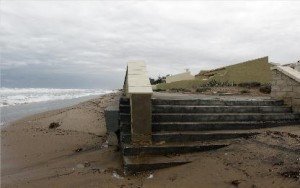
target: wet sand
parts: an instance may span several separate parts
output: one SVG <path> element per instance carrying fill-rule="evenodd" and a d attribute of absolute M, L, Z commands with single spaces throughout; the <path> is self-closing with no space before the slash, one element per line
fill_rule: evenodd
<path fill-rule="evenodd" d="M 291 187 L 300 187 L 299 177 L 300 167 L 300 125 L 273 129 L 262 134 L 246 140 L 240 139 L 230 146 L 219 150 L 203 153 L 193 154 L 194 161 L 188 164 L 171 168 L 141 174 L 133 176 L 125 176 L 122 171 L 122 162 L 121 155 L 116 146 L 108 146 L 106 140 L 106 130 L 104 118 L 104 109 L 109 105 L 117 103 L 120 94 L 109 94 L 96 99 L 90 100 L 71 107 L 42 113 L 21 119 L 1 130 L 1 187 L 181 187 Z M 61 125 L 55 129 L 49 129 L 49 123 L 57 122 Z"/>

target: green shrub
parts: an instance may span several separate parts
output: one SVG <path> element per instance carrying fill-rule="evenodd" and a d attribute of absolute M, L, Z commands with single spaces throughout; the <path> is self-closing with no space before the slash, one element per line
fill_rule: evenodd
<path fill-rule="evenodd" d="M 239 87 L 251 88 L 260 87 L 261 85 L 261 83 L 257 82 L 246 82 L 238 84 Z"/>
<path fill-rule="evenodd" d="M 226 82 L 221 82 L 214 79 L 211 80 L 208 81 L 208 82 L 201 84 L 205 87 L 215 87 L 219 86 L 220 87 L 231 86 L 235 86 L 236 84 L 232 82 L 224 81 Z"/>
<path fill-rule="evenodd" d="M 266 94 L 270 94 L 271 92 L 271 86 L 269 85 L 263 85 L 265 86 L 261 86 L 259 90 L 260 92 Z"/>
<path fill-rule="evenodd" d="M 191 92 L 191 90 L 183 88 L 171 88 L 170 91 L 177 92 Z"/>
<path fill-rule="evenodd" d="M 248 90 L 241 90 L 240 93 L 242 94 L 246 94 L 251 92 Z"/>
<path fill-rule="evenodd" d="M 60 126 L 59 122 L 52 122 L 51 124 L 50 122 L 49 129 L 55 129 Z"/>
<path fill-rule="evenodd" d="M 202 88 L 198 88 L 197 87 L 196 92 L 200 93 L 211 90 L 211 88 L 207 87 L 200 87 Z"/>
<path fill-rule="evenodd" d="M 164 89 L 153 89 L 153 91 L 158 92 L 167 91 Z"/>

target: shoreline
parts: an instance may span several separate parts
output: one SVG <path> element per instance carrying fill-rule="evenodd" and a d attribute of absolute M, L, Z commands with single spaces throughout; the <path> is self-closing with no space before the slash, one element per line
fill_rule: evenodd
<path fill-rule="evenodd" d="M 1 129 L 1 187 L 40 187 L 40 185 L 48 187 L 65 187 L 66 184 L 58 184 L 51 182 L 55 177 L 65 173 L 65 171 L 69 171 L 73 172 L 74 167 L 77 171 L 77 165 L 80 167 L 85 161 L 96 160 L 100 153 L 105 151 L 99 149 L 106 139 L 106 130 L 104 116 L 104 109 L 108 106 L 118 102 L 120 93 L 106 94 L 96 98 L 81 102 L 75 105 L 31 115 L 17 120 L 10 123 Z M 57 122 L 61 125 L 55 129 L 48 129 L 51 122 Z M 75 164 L 70 166 L 70 162 Z"/>
<path fill-rule="evenodd" d="M 299 153 L 300 125 L 273 128 L 270 132 L 264 131 L 260 134 L 249 139 L 240 139 L 235 143 L 225 148 L 213 151 L 193 154 L 195 160 L 188 164 L 132 176 L 123 175 L 122 156 L 117 146 L 109 146 L 107 142 L 106 129 L 104 115 L 104 109 L 108 106 L 118 103 L 120 93 L 113 93 L 83 102 L 73 106 L 41 113 L 25 117 L 14 122 L 1 130 L 1 187 L 8 187 L 129 187 L 236 187 L 236 183 L 242 187 L 265 187 L 269 185 L 285 187 L 299 187 L 300 180 L 294 177 L 289 177 L 285 175 L 300 170 Z M 55 129 L 48 129 L 51 122 L 58 122 L 60 126 Z"/>
<path fill-rule="evenodd" d="M 4 127 L 9 126 L 9 124 L 26 117 L 54 110 L 70 107 L 89 100 L 98 98 L 107 94 L 102 94 L 100 95 L 94 95 L 81 97 L 70 99 L 56 100 L 52 100 L 39 102 L 35 102 L 24 104 L 14 105 L 10 106 L 6 106 L 0 107 L 1 111 L 1 123 L 0 128 Z"/>

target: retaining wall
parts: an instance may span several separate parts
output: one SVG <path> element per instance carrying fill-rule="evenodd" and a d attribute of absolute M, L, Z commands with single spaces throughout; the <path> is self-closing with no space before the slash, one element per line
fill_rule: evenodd
<path fill-rule="evenodd" d="M 300 113 L 300 73 L 296 70 L 289 67 L 276 66 L 271 68 L 272 72 L 272 84 L 271 97 L 277 99 L 283 100 L 285 104 L 292 107 L 293 108 L 293 112 L 298 113 Z"/>

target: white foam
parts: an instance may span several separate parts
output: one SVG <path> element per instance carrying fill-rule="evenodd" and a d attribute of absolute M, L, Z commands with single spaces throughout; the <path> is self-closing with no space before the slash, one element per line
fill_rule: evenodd
<path fill-rule="evenodd" d="M 3 88 L 3 86 L 0 90 L 1 101 L 0 102 L 0 107 L 17 105 L 29 103 L 56 100 L 72 99 L 82 97 L 96 95 L 100 95 L 113 92 L 112 90 L 92 89 L 65 89 L 43 88 Z"/>

